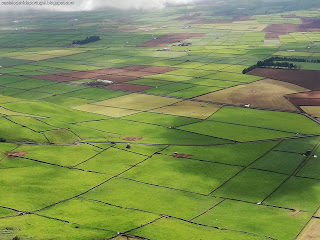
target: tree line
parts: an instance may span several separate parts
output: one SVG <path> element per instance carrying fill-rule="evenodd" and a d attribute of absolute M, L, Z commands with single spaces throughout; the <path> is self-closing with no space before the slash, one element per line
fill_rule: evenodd
<path fill-rule="evenodd" d="M 88 36 L 90 37 L 86 37 L 86 39 L 82 40 L 75 40 L 71 43 L 74 44 L 80 45 L 84 44 L 87 44 L 93 42 L 95 42 L 100 40 L 102 39 L 98 36 Z"/>
<path fill-rule="evenodd" d="M 242 72 L 244 74 L 253 70 L 257 68 L 265 68 L 272 67 L 276 68 L 295 69 L 300 69 L 300 66 L 297 65 L 289 62 L 305 62 L 316 63 L 320 63 L 320 59 L 314 59 L 310 60 L 302 58 L 281 57 L 276 56 L 274 56 L 262 61 L 259 61 L 255 64 L 249 67 L 244 69 Z"/>

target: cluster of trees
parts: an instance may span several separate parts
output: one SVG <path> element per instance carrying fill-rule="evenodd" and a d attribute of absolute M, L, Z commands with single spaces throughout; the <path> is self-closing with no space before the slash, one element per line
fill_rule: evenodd
<path fill-rule="evenodd" d="M 242 73 L 245 74 L 257 68 L 276 68 L 295 69 L 300 69 L 300 66 L 289 62 L 305 62 L 316 63 L 320 63 L 320 59 L 312 59 L 298 58 L 282 57 L 274 56 L 276 57 L 271 57 L 265 60 L 261 61 L 259 61 L 255 64 L 243 70 Z"/>
<path fill-rule="evenodd" d="M 98 36 L 88 36 L 90 37 L 86 37 L 86 39 L 82 40 L 75 40 L 71 43 L 74 44 L 79 44 L 77 45 L 87 44 L 93 42 L 95 42 L 100 40 L 102 39 Z"/>
<path fill-rule="evenodd" d="M 303 62 L 316 63 L 320 63 L 320 59 L 310 59 L 300 58 L 284 57 L 273 57 L 269 59 L 273 59 L 273 61 L 283 61 L 298 62 Z"/>

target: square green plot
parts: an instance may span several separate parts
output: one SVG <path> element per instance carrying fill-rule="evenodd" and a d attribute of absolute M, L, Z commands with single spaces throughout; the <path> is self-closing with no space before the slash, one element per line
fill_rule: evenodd
<path fill-rule="evenodd" d="M 14 96 L 16 96 L 22 99 L 29 100 L 38 100 L 52 96 L 52 94 L 39 92 L 31 90 L 20 90 L 20 92 L 14 94 Z"/>
<path fill-rule="evenodd" d="M 292 174 L 298 167 L 306 158 L 306 157 L 301 154 L 285 152 L 273 151 L 271 151 L 262 157 L 252 165 L 249 167 L 260 169 L 277 172 L 287 174 Z"/>
<path fill-rule="evenodd" d="M 163 106 L 172 104 L 177 102 L 181 100 L 157 96 L 148 95 L 144 94 L 133 93 L 131 94 L 111 99 L 100 102 L 96 102 L 95 104 L 98 105 L 112 107 L 116 107 L 129 109 L 136 110 L 149 110 L 154 108 L 158 108 Z"/>
<path fill-rule="evenodd" d="M 54 129 L 55 128 L 38 120 L 32 117 L 20 116 L 11 116 L 12 117 L 7 117 L 9 120 L 20 125 L 25 126 L 37 132 L 46 131 Z"/>
<path fill-rule="evenodd" d="M 48 142 L 44 135 L 40 133 L 35 132 L 27 128 L 23 127 L 8 120 L 4 118 L 0 118 L 0 126 L 1 124 L 0 132 L 0 136 L 8 142 L 25 142 L 23 141 L 31 142 L 44 143 L 48 143 Z"/>
<path fill-rule="evenodd" d="M 77 166 L 77 167 L 85 170 L 94 171 L 102 173 L 106 173 L 108 175 L 113 176 L 122 172 L 128 169 L 134 165 L 144 160 L 147 157 L 127 151 L 121 150 L 115 148 L 111 148 L 104 151 L 87 161 Z"/>
<path fill-rule="evenodd" d="M 61 105 L 67 107 L 73 107 L 94 102 L 95 100 L 82 99 L 80 98 L 69 97 L 58 95 L 60 96 L 52 96 L 45 98 L 42 99 L 42 101 L 50 102 L 53 103 Z"/>
<path fill-rule="evenodd" d="M 275 149 L 276 150 L 282 151 L 293 152 L 301 154 L 305 153 L 309 150 L 312 150 L 315 146 L 320 140 L 320 137 L 318 136 L 314 136 L 316 137 L 307 137 L 292 139 L 288 139 L 281 142 Z"/>
<path fill-rule="evenodd" d="M 142 236 L 148 239 L 166 240 L 170 239 L 179 240 L 184 240 L 188 239 L 197 240 L 246 240 L 261 240 L 266 238 L 263 236 L 257 236 L 240 232 L 220 230 L 212 227 L 203 226 L 175 219 L 170 218 L 170 219 L 163 218 L 158 221 L 139 229 L 129 232 L 129 234 L 135 235 Z"/>
<path fill-rule="evenodd" d="M 195 77 L 202 77 L 207 76 L 213 73 L 210 71 L 201 70 L 191 69 L 180 69 L 178 70 L 172 71 L 166 74 L 167 75 L 176 75 L 180 76 Z"/>
<path fill-rule="evenodd" d="M 225 106 L 218 112 L 209 118 L 209 120 L 213 120 L 221 122 L 240 124 L 244 125 L 264 128 L 272 130 L 276 130 L 285 131 L 293 133 L 297 133 L 312 134 L 320 132 L 320 128 L 318 124 L 307 117 L 300 114 L 294 113 L 272 111 L 253 109 L 244 108 L 238 107 L 233 107 Z"/>
<path fill-rule="evenodd" d="M 148 86 L 157 87 L 155 86 L 160 86 L 168 84 L 172 83 L 171 82 L 163 80 L 150 79 L 146 78 L 142 78 L 142 79 L 135 80 L 127 82 L 127 83 L 132 84 Z"/>
<path fill-rule="evenodd" d="M 131 141 L 126 138 L 138 138 L 135 142 L 139 143 L 152 144 L 191 144 L 195 145 L 208 144 L 217 144 L 229 142 L 227 140 L 219 139 L 199 134 L 196 134 L 188 132 L 156 125 L 137 122 L 128 121 L 120 119 L 107 119 L 109 120 L 94 121 L 81 123 L 81 126 L 85 127 L 100 130 L 109 133 L 113 133 L 116 135 L 113 137 L 110 136 L 109 141 Z"/>
<path fill-rule="evenodd" d="M 74 143 L 80 141 L 80 137 L 68 129 L 60 129 L 56 130 L 53 130 L 44 132 L 44 134 L 49 141 L 50 143 L 57 144 L 63 144 Z"/>
<path fill-rule="evenodd" d="M 197 68 L 199 69 L 213 71 L 221 70 L 228 67 L 233 66 L 229 64 L 228 64 L 210 63 L 212 64 L 207 64 L 203 66 Z"/>
<path fill-rule="evenodd" d="M 255 205 L 247 203 L 227 200 L 226 200 L 205 214 L 193 220 L 194 222 L 211 226 L 217 226 L 228 229 L 234 229 L 241 231 L 253 233 L 262 236 L 268 236 L 274 239 L 290 240 L 295 238 L 295 237 L 308 221 L 310 218 L 310 213 L 298 213 L 295 217 L 295 213 L 290 210 L 276 208 L 259 205 Z"/>
<path fill-rule="evenodd" d="M 297 174 L 297 176 L 309 177 L 313 178 L 320 179 L 319 173 L 320 167 L 319 155 L 320 153 L 320 148 L 318 148 L 303 167 Z"/>
<path fill-rule="evenodd" d="M 113 204 L 127 208 L 133 208 L 147 211 L 159 214 L 163 214 L 189 219 L 205 211 L 220 201 L 220 199 L 201 195 L 160 187 L 150 185 L 120 178 L 114 178 L 105 184 L 84 195 L 84 198 L 99 200 L 108 203 Z"/>
<path fill-rule="evenodd" d="M 62 146 L 44 145 L 40 146 L 34 145 L 22 145 L 17 148 L 16 151 L 20 151 L 27 152 L 26 157 L 37 160 L 49 163 L 57 164 L 70 167 L 75 165 L 86 160 L 102 151 L 102 150 L 87 144 L 80 145 Z"/>
<path fill-rule="evenodd" d="M 208 194 L 222 184 L 241 170 L 243 169 L 242 167 L 232 166 L 228 166 L 214 163 L 206 162 L 183 158 L 175 158 L 172 156 L 167 156 L 164 155 L 160 156 L 155 156 L 138 166 L 138 168 L 133 169 L 128 172 L 123 174 L 122 176 L 132 179 L 153 184 L 159 185 L 192 192 L 204 194 Z"/>
<path fill-rule="evenodd" d="M 57 94 L 61 94 L 69 92 L 71 92 L 82 89 L 85 87 L 73 85 L 62 83 L 57 83 L 50 86 L 46 86 L 38 88 L 37 87 L 37 91 L 47 93 Z"/>
<path fill-rule="evenodd" d="M 180 129 L 189 131 L 197 133 L 205 134 L 210 136 L 242 142 L 269 139 L 275 139 L 293 136 L 296 134 L 291 133 L 259 128 L 227 123 L 211 121 L 207 120 L 202 122 L 188 125 L 186 126 L 180 127 Z"/>
<path fill-rule="evenodd" d="M 195 147 L 191 146 L 170 146 L 161 152 L 162 153 L 170 155 L 176 152 L 191 155 L 190 158 L 209 161 L 235 165 L 240 166 L 246 166 L 254 161 L 264 154 L 272 148 L 279 142 L 276 141 L 272 141 L 268 142 L 259 142 L 247 143 L 235 144 L 216 146 L 199 146 Z"/>
<path fill-rule="evenodd" d="M 25 79 L 27 80 L 19 81 L 20 82 L 7 83 L 6 86 L 15 88 L 24 89 L 29 89 L 38 88 L 49 85 L 53 85 L 56 84 L 51 81 L 42 80 L 36 79 Z"/>
<path fill-rule="evenodd" d="M 122 208 L 123 207 L 113 206 L 96 201 L 89 201 L 82 198 L 78 198 L 65 202 L 61 203 L 50 208 L 46 210 L 39 212 L 43 215 L 55 218 L 66 220 L 70 222 L 75 222 L 78 224 L 88 227 L 110 230 L 116 232 L 124 232 L 135 228 L 152 221 L 159 217 L 159 216 L 155 214 L 147 213 L 141 211 Z"/>
<path fill-rule="evenodd" d="M 142 79 L 150 79 L 157 80 L 168 81 L 175 82 L 186 81 L 194 79 L 194 77 L 190 76 L 186 76 L 165 74 L 157 74 L 159 75 L 154 75 L 145 77 Z"/>
<path fill-rule="evenodd" d="M 225 197 L 247 201 L 254 202 L 260 202 L 275 190 L 287 177 L 286 175 L 266 172 L 257 170 L 247 169 L 239 174 L 219 188 L 214 191 L 212 195 L 216 196 Z"/>
<path fill-rule="evenodd" d="M 173 92 L 175 92 L 184 89 L 190 88 L 196 85 L 185 83 L 171 83 L 171 84 L 159 86 L 159 87 L 157 86 L 155 87 L 144 91 L 145 93 L 149 93 L 163 95 L 167 95 Z"/>
<path fill-rule="evenodd" d="M 88 112 L 103 115 L 111 117 L 122 117 L 139 112 L 140 111 L 135 110 L 119 108 L 114 107 L 102 106 L 94 104 L 87 104 L 85 105 L 78 106 L 73 108 L 81 111 Z"/>
<path fill-rule="evenodd" d="M 193 98 L 198 96 L 201 95 L 216 91 L 220 90 L 222 88 L 216 87 L 212 87 L 200 86 L 194 85 L 194 87 L 192 87 L 177 91 L 167 94 L 165 95 L 170 96 L 184 98 Z"/>
<path fill-rule="evenodd" d="M 202 85 L 210 87 L 225 88 L 234 86 L 242 84 L 241 82 L 231 81 L 220 80 L 216 80 L 205 78 L 200 78 L 196 79 L 191 80 L 193 81 L 188 81 L 188 82 L 200 85 Z"/>
<path fill-rule="evenodd" d="M 59 201 L 72 197 L 85 191 L 93 187 L 106 180 L 106 176 L 92 173 L 86 173 L 82 171 L 57 167 L 45 164 L 37 163 L 22 159 L 14 159 L 13 167 L 5 169 L 0 169 L 2 183 L 0 187 L 1 192 L 0 201 L 5 206 L 24 211 L 33 211 L 44 207 Z M 19 168 L 20 162 L 27 162 L 28 166 Z M 15 169 L 14 165 L 18 166 Z"/>
<path fill-rule="evenodd" d="M 32 214 L 34 215 L 27 215 L 2 219 L 0 219 L 0 230 L 9 228 L 11 230 L 6 230 L 6 234 L 0 234 L 0 237 L 4 236 L 4 239 L 12 239 L 17 236 L 21 239 L 66 239 L 66 235 L 69 240 L 85 240 L 94 238 L 95 239 L 103 239 L 113 237 L 117 233 L 111 231 L 95 229 L 88 227 L 83 226 L 76 228 L 78 225 L 55 220 Z"/>
<path fill-rule="evenodd" d="M 307 211 L 313 213 L 317 209 L 320 204 L 320 184 L 319 180 L 301 178 L 299 177 L 292 177 L 287 181 L 275 192 L 264 202 L 267 204 L 289 208 Z"/>
<path fill-rule="evenodd" d="M 163 114 L 146 112 L 142 112 L 125 117 L 123 117 L 123 119 L 141 122 L 148 123 L 170 127 L 176 127 L 193 123 L 200 121 L 196 119 L 178 116 L 169 115 Z"/>
<path fill-rule="evenodd" d="M 69 92 L 62 95 L 70 97 L 87 99 L 92 100 L 96 100 L 96 101 L 108 99 L 122 96 L 128 94 L 127 92 L 115 91 L 107 89 L 91 88 L 85 88 L 80 90 Z"/>

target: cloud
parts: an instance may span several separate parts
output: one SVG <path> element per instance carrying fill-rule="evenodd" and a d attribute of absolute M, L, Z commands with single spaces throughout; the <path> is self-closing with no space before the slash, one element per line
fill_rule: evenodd
<path fill-rule="evenodd" d="M 199 0 L 0 0 L 0 9 L 4 11 L 19 10 L 41 10 L 64 11 L 89 11 L 97 9 L 112 7 L 112 8 L 127 9 L 140 9 L 163 8 L 168 4 L 172 5 L 176 5 L 193 3 Z"/>

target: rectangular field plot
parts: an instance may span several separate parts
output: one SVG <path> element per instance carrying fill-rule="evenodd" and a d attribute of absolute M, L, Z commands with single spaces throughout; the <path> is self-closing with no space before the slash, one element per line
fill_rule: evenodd
<path fill-rule="evenodd" d="M 289 174 L 293 173 L 298 167 L 305 159 L 306 157 L 301 154 L 284 152 L 274 151 L 272 151 L 265 155 L 252 165 L 250 166 L 253 168 L 261 169 L 271 171 L 282 173 Z"/>
<path fill-rule="evenodd" d="M 155 113 L 143 112 L 144 113 L 140 113 L 125 117 L 123 119 L 141 122 L 148 123 L 170 127 L 177 127 L 183 125 L 194 123 L 199 121 L 201 121 L 196 119 L 184 117 L 169 115 Z"/>
<path fill-rule="evenodd" d="M 129 121 L 117 119 L 111 119 L 109 120 L 97 121 L 82 123 L 81 122 L 81 126 L 96 129 L 107 132 L 116 134 L 118 135 L 109 140 L 118 141 L 129 141 L 125 139 L 134 139 L 130 141 L 136 141 L 140 143 L 167 144 L 178 144 L 180 143 L 201 145 L 202 144 L 216 144 L 229 142 L 229 141 L 199 134 L 191 133 L 174 129 L 170 129 L 166 127 L 143 123 Z"/>
<path fill-rule="evenodd" d="M 198 79 L 194 79 L 191 81 L 186 81 L 195 84 L 211 87 L 225 88 L 234 86 L 242 84 L 241 82 L 231 81 L 219 80 L 204 78 L 196 78 Z"/>
<path fill-rule="evenodd" d="M 139 112 L 140 111 L 135 110 L 127 109 L 112 107 L 102 106 L 94 104 L 85 104 L 87 105 L 77 106 L 79 107 L 74 107 L 74 109 L 86 112 L 88 112 L 103 115 L 111 117 L 121 117 L 125 116 Z"/>
<path fill-rule="evenodd" d="M 107 100 L 100 102 L 95 103 L 96 105 L 112 107 L 116 107 L 129 109 L 136 110 L 149 110 L 154 108 L 158 108 L 163 106 L 172 104 L 177 102 L 180 100 L 175 99 L 149 95 L 133 93 L 125 96 L 118 97 L 113 99 Z"/>
<path fill-rule="evenodd" d="M 300 240 L 319 239 L 320 239 L 320 230 L 319 232 L 320 226 L 320 219 L 312 219 L 310 222 L 299 236 L 297 239 Z"/>
<path fill-rule="evenodd" d="M 182 101 L 171 105 L 156 109 L 157 110 L 151 110 L 154 112 L 166 114 L 170 114 L 180 116 L 188 117 L 192 118 L 205 119 L 207 118 L 220 109 L 220 106 L 218 105 L 213 104 L 196 102 L 190 101 Z"/>
<path fill-rule="evenodd" d="M 94 147 L 90 145 L 85 145 L 63 146 L 45 146 L 47 145 L 40 146 L 26 145 L 22 145 L 14 151 L 18 151 L 27 152 L 26 157 L 44 162 L 56 164 L 70 167 L 75 165 L 92 157 L 102 151 L 102 150 Z"/>
<path fill-rule="evenodd" d="M 106 89 L 92 88 L 86 88 L 75 91 L 74 91 L 63 94 L 63 96 L 73 97 L 78 98 L 82 98 L 92 100 L 98 100 L 96 101 L 103 100 L 118 97 L 128 94 L 129 93 L 119 91 L 115 91 Z"/>
<path fill-rule="evenodd" d="M 200 195 L 161 187 L 154 186 L 120 178 L 114 178 L 107 183 L 96 189 L 84 195 L 84 198 L 97 200 L 127 208 L 132 208 L 139 209 L 159 214 L 163 214 L 189 219 L 206 210 L 220 201 L 219 199 Z M 108 192 L 108 194 L 104 193 Z"/>
<path fill-rule="evenodd" d="M 18 167 L 21 161 L 27 161 L 29 165 L 26 167 L 9 168 L 0 170 L 3 184 L 0 187 L 2 193 L 0 197 L 1 203 L 6 206 L 25 211 L 32 211 L 73 196 L 82 192 L 102 182 L 106 179 L 106 176 L 84 172 L 77 170 L 73 170 L 51 166 L 45 164 L 29 162 L 29 160 L 18 159 L 16 164 Z M 17 194 L 21 197 L 17 198 Z"/>
<path fill-rule="evenodd" d="M 73 110 L 54 104 L 46 102 L 25 101 L 23 102 L 14 102 L 3 105 L 10 110 L 14 110 L 23 113 L 52 118 L 58 119 L 61 121 L 72 123 L 73 122 L 79 122 L 83 121 L 103 119 L 106 118 L 95 114 L 92 114 L 79 111 Z"/>
<path fill-rule="evenodd" d="M 83 240 L 93 238 L 100 239 L 109 238 L 117 234 L 115 232 L 90 228 L 83 226 L 79 229 L 76 224 L 68 223 L 51 219 L 45 217 L 34 215 L 24 215 L 26 216 L 15 217 L 3 219 L 0 219 L 0 230 L 11 229 L 6 231 L 5 235 L 0 233 L 0 237 L 6 237 L 3 239 L 11 239 L 17 236 L 23 236 L 24 238 L 49 239 L 49 238 L 62 239 L 67 236 L 71 240 Z"/>
<path fill-rule="evenodd" d="M 319 160 L 320 148 L 318 148 L 303 167 L 297 174 L 297 176 L 309 177 L 313 178 L 320 179 L 319 170 L 320 172 L 320 164 Z"/>
<path fill-rule="evenodd" d="M 125 151 L 114 148 L 111 148 L 107 150 L 85 162 L 77 166 L 80 168 L 86 170 L 104 173 L 108 175 L 113 176 L 122 172 L 128 169 L 132 166 L 145 159 L 147 157 L 141 155 Z"/>
<path fill-rule="evenodd" d="M 276 150 L 290 152 L 292 152 L 300 154 L 306 153 L 308 150 L 312 150 L 320 140 L 320 137 L 318 136 L 314 136 L 316 137 L 306 137 L 293 139 L 289 139 L 281 142 L 275 149 Z"/>
<path fill-rule="evenodd" d="M 207 120 L 212 120 L 222 122 L 232 123 L 258 127 L 266 128 L 295 133 L 311 134 L 320 132 L 319 125 L 315 122 L 304 116 L 299 114 L 282 112 L 268 111 L 263 110 L 249 109 L 237 107 L 224 107 L 211 117 Z"/>
<path fill-rule="evenodd" d="M 200 95 L 207 94 L 207 93 L 217 91 L 222 89 L 218 87 L 215 87 L 197 86 L 195 84 L 195 87 L 192 87 L 178 91 L 176 91 L 165 95 L 170 96 L 184 98 L 192 98 L 196 97 Z"/>
<path fill-rule="evenodd" d="M 164 240 L 173 239 L 177 240 L 194 239 L 201 239 L 220 240 L 224 239 L 251 240 L 261 240 L 266 238 L 262 236 L 257 236 L 240 232 L 220 230 L 215 228 L 203 226 L 196 224 L 189 223 L 184 221 L 180 221 L 176 219 L 170 219 L 162 218 L 162 219 L 142 228 L 135 230 L 129 233 L 131 234 L 144 237 L 150 239 Z"/>
<path fill-rule="evenodd" d="M 225 197 L 247 201 L 254 202 L 260 202 L 275 190 L 287 177 L 286 175 L 278 174 L 274 173 L 270 173 L 262 171 L 247 169 L 236 176 L 228 182 L 212 193 L 213 196 Z"/>
<path fill-rule="evenodd" d="M 275 139 L 288 137 L 296 135 L 291 133 L 273 130 L 259 128 L 241 125 L 217 122 L 207 120 L 202 122 L 188 125 L 186 126 L 180 127 L 180 129 L 202 134 L 203 134 L 220 138 L 232 140 L 242 142 L 249 141 L 253 141 L 267 139 Z"/>
<path fill-rule="evenodd" d="M 227 166 L 214 163 L 205 162 L 188 159 L 175 158 L 171 156 L 155 156 L 143 163 L 139 165 L 139 167 L 128 172 L 121 176 L 140 181 L 149 183 L 197 193 L 208 194 L 242 169 L 241 167 Z"/>
<path fill-rule="evenodd" d="M 73 107 L 77 106 L 94 102 L 96 100 L 92 100 L 77 98 L 63 96 L 59 95 L 61 96 L 52 96 L 44 98 L 43 96 L 42 101 L 50 102 L 53 103 L 61 105 L 67 107 Z"/>
<path fill-rule="evenodd" d="M 142 225 L 152 221 L 159 217 L 158 215 L 135 210 L 120 208 L 122 207 L 112 206 L 94 201 L 90 201 L 80 198 L 61 203 L 47 210 L 41 211 L 41 214 L 47 216 L 66 220 L 70 222 L 76 222 L 83 226 L 110 230 L 114 232 L 124 232 Z"/>
<path fill-rule="evenodd" d="M 217 73 L 205 76 L 205 78 L 212 79 L 221 80 L 225 80 L 243 82 L 245 83 L 252 82 L 263 79 L 263 77 L 254 76 L 250 76 L 242 74 L 233 73 L 223 72 L 219 72 Z"/>
<path fill-rule="evenodd" d="M 258 235 L 271 237 L 275 239 L 292 240 L 298 234 L 300 229 L 302 229 L 310 217 L 310 213 L 296 213 L 290 210 L 281 209 L 270 207 L 240 202 L 226 200 L 207 213 L 193 220 L 195 222 L 211 226 L 217 226 L 228 229 L 235 229 L 241 231 L 250 232 Z"/>
<path fill-rule="evenodd" d="M 298 210 L 304 210 L 313 213 L 317 209 L 320 204 L 320 182 L 317 180 L 300 178 L 298 177 L 292 177 L 287 181 L 275 192 L 264 202 L 267 204 L 290 208 Z"/>
<path fill-rule="evenodd" d="M 184 83 L 173 83 L 171 84 L 165 85 L 157 87 L 144 91 L 145 93 L 149 93 L 163 95 L 167 95 L 173 92 L 174 92 L 185 89 L 190 88 L 196 85 Z"/>
<path fill-rule="evenodd" d="M 264 154 L 278 143 L 277 141 L 272 141 L 268 142 L 265 142 L 234 144 L 219 146 L 207 146 L 203 147 L 199 146 L 195 147 L 189 146 L 171 146 L 162 151 L 163 154 L 171 155 L 177 152 L 183 154 L 191 155 L 187 158 L 192 158 L 202 160 L 234 165 L 241 166 L 246 166 L 254 161 Z"/>

